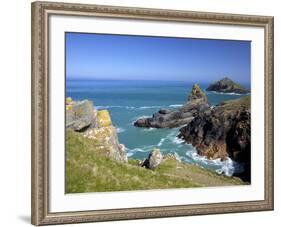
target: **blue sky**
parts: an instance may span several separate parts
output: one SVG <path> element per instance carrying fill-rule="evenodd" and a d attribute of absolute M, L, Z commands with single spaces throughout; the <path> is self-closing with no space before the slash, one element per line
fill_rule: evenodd
<path fill-rule="evenodd" d="M 120 80 L 175 80 L 191 82 L 211 82 L 226 76 L 238 82 L 245 84 L 250 84 L 250 52 L 251 45 L 250 41 L 213 40 L 201 39 L 137 36 L 92 34 L 80 33 L 66 33 L 66 73 L 67 79 L 101 79 L 105 80 L 109 79 Z"/>

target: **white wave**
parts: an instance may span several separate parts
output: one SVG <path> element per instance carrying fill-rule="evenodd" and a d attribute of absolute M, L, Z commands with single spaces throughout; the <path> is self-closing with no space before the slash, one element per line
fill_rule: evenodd
<path fill-rule="evenodd" d="M 182 107 L 184 105 L 180 104 L 172 104 L 174 105 L 169 105 L 169 107 Z"/>
<path fill-rule="evenodd" d="M 138 147 L 140 148 L 135 148 L 131 149 L 127 148 L 127 152 L 131 152 L 134 153 L 139 152 L 143 152 L 147 153 L 145 152 L 150 152 L 150 151 L 157 146 L 153 145 L 146 145 L 148 146 Z"/>
<path fill-rule="evenodd" d="M 222 161 L 218 160 L 218 164 L 220 165 L 220 168 L 216 170 L 217 173 L 226 175 L 227 176 L 231 176 L 235 173 L 240 173 L 244 171 L 244 166 L 236 162 L 229 158 L 226 159 L 228 160 Z"/>
<path fill-rule="evenodd" d="M 123 106 L 117 105 L 113 105 L 111 106 L 96 106 L 96 107 L 98 110 L 103 109 L 119 108 L 131 109 L 135 109 L 137 107 L 131 106 Z"/>
<path fill-rule="evenodd" d="M 151 116 L 146 115 L 142 115 L 140 116 L 136 117 L 138 118 L 135 117 L 131 120 L 137 120 L 141 118 L 150 118 Z"/>
<path fill-rule="evenodd" d="M 97 109 L 106 109 L 117 108 L 132 109 L 137 109 L 141 110 L 146 109 L 161 108 L 163 107 L 161 106 L 142 106 L 138 107 L 132 106 L 128 106 L 114 105 L 110 105 L 108 106 L 96 106 Z"/>
<path fill-rule="evenodd" d="M 233 92 L 227 93 L 223 92 L 211 91 L 211 93 L 219 94 L 228 95 L 235 95 L 239 96 L 244 95 L 248 95 L 251 93 L 247 93 L 243 94 Z"/>
<path fill-rule="evenodd" d="M 143 131 L 152 131 L 156 130 L 156 128 L 144 128 Z"/>
<path fill-rule="evenodd" d="M 140 148 L 136 148 L 130 149 L 127 148 L 127 149 L 129 152 L 130 153 L 142 152 L 146 152 L 144 150 Z"/>
<path fill-rule="evenodd" d="M 132 152 L 128 152 L 127 155 L 127 157 L 131 157 L 134 153 Z"/>
<path fill-rule="evenodd" d="M 131 125 L 135 125 L 133 124 L 139 119 L 144 118 L 148 118 L 152 117 L 147 115 L 144 115 L 140 116 L 136 118 L 134 117 L 132 120 L 132 121 Z"/>
<path fill-rule="evenodd" d="M 140 107 L 136 107 L 139 109 L 144 109 L 157 108 L 161 108 L 161 106 L 142 106 Z"/>
<path fill-rule="evenodd" d="M 116 131 L 118 132 L 116 133 L 120 133 L 125 132 L 125 129 L 120 127 L 117 127 Z"/>
<path fill-rule="evenodd" d="M 96 109 L 100 110 L 101 109 L 107 109 L 117 107 L 119 106 L 96 106 L 95 105 Z"/>
<path fill-rule="evenodd" d="M 158 144 L 157 145 L 158 147 L 162 146 L 163 142 L 167 139 L 166 138 L 162 138 Z"/>
<path fill-rule="evenodd" d="M 171 132 L 168 134 L 166 138 L 173 143 L 179 145 L 179 144 L 183 144 L 184 142 L 185 141 L 177 137 L 178 131 L 177 127 L 176 129 L 175 129 Z"/>
<path fill-rule="evenodd" d="M 236 162 L 229 158 L 223 161 L 220 159 L 210 160 L 205 157 L 206 156 L 201 156 L 198 154 L 197 153 L 195 149 L 192 149 L 188 151 L 187 150 L 186 155 L 190 158 L 194 161 L 194 162 L 200 166 L 204 166 L 208 168 L 209 169 L 214 170 L 219 174 L 223 174 L 227 176 L 231 176 L 235 173 L 240 173 L 244 171 L 244 168 L 242 164 Z"/>
<path fill-rule="evenodd" d="M 176 136 L 172 139 L 172 141 L 173 143 L 178 144 L 183 144 L 185 141 L 183 139 L 179 138 Z"/>

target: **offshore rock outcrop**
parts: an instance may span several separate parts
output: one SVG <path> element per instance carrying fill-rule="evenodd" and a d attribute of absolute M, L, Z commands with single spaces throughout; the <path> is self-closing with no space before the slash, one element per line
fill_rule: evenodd
<path fill-rule="evenodd" d="M 209 159 L 220 159 L 225 160 L 228 156 L 233 160 L 244 164 L 244 172 L 238 175 L 240 177 L 244 180 L 250 182 L 251 136 L 251 126 L 250 97 L 248 96 L 239 99 L 223 102 L 219 105 L 213 108 L 200 113 L 187 125 L 181 128 L 178 137 L 193 145 L 196 149 L 199 155 L 205 156 Z"/>
<path fill-rule="evenodd" d="M 161 109 L 150 118 L 141 118 L 137 120 L 133 124 L 138 127 L 167 128 L 172 128 L 181 126 L 190 123 L 194 118 L 199 113 L 209 108 L 209 106 L 206 95 L 205 95 L 197 84 L 195 84 L 192 89 L 187 101 L 183 106 L 175 110 L 167 109 Z"/>
<path fill-rule="evenodd" d="M 230 93 L 245 94 L 249 93 L 249 90 L 245 89 L 244 87 L 239 84 L 236 83 L 230 79 L 226 77 L 220 80 L 215 82 L 208 86 L 206 90 L 208 91 L 212 91 L 224 93 Z"/>
<path fill-rule="evenodd" d="M 96 141 L 103 145 L 107 156 L 117 161 L 124 162 L 128 162 L 127 157 L 124 145 L 119 143 L 116 129 L 112 124 L 109 112 L 106 110 L 97 111 L 94 107 L 92 102 L 88 100 L 78 101 L 74 101 L 73 102 L 71 98 L 67 98 L 66 103 L 66 128 L 71 129 L 77 132 L 83 133 L 83 136 Z"/>

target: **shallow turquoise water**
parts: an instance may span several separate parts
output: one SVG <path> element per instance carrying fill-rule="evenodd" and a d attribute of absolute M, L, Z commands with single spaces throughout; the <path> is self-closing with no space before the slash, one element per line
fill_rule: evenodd
<path fill-rule="evenodd" d="M 175 136 L 179 133 L 179 128 L 169 129 L 138 128 L 133 126 L 133 122 L 138 118 L 144 116 L 150 116 L 161 108 L 175 108 L 180 106 L 185 103 L 190 92 L 193 84 L 184 82 L 164 81 L 117 81 L 73 80 L 66 80 L 66 97 L 70 96 L 75 100 L 79 100 L 88 99 L 92 101 L 97 109 L 105 109 L 109 110 L 113 123 L 117 128 L 119 141 L 126 146 L 128 156 L 132 158 L 142 159 L 147 157 L 148 153 L 155 147 L 159 147 L 162 153 L 174 153 L 180 160 L 190 163 L 194 163 L 206 168 L 219 172 L 223 172 L 228 175 L 232 175 L 234 171 L 241 171 L 238 165 L 229 159 L 229 160 L 222 162 L 218 160 L 210 161 L 203 157 L 198 156 L 194 148 L 190 144 L 185 144 Z M 231 94 L 219 94 L 211 92 L 206 92 L 210 105 L 215 105 L 225 100 L 239 98 L 243 95 Z M 199 84 L 204 91 L 208 84 Z"/>

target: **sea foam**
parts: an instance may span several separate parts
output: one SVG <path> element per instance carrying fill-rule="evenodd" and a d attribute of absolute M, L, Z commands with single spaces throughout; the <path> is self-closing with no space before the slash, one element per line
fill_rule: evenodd
<path fill-rule="evenodd" d="M 173 105 L 169 105 L 169 107 L 174 107 L 175 108 L 184 106 L 181 104 L 171 104 Z"/>
<path fill-rule="evenodd" d="M 186 155 L 191 159 L 200 166 L 202 166 L 211 170 L 213 170 L 217 172 L 219 174 L 223 174 L 227 176 L 231 176 L 235 173 L 240 173 L 244 171 L 244 169 L 243 165 L 236 162 L 229 158 L 226 158 L 228 159 L 222 161 L 221 159 L 210 160 L 208 159 L 204 156 L 200 156 L 195 149 L 192 149 L 188 151 L 187 150 Z"/>
<path fill-rule="evenodd" d="M 117 127 L 116 131 L 118 132 L 116 133 L 120 133 L 125 132 L 125 129 L 120 127 Z"/>
<path fill-rule="evenodd" d="M 218 94 L 227 95 L 234 95 L 238 96 L 245 95 L 249 95 L 250 93 L 241 94 L 239 93 L 231 92 L 227 93 L 223 92 L 211 91 L 210 93 Z"/>

